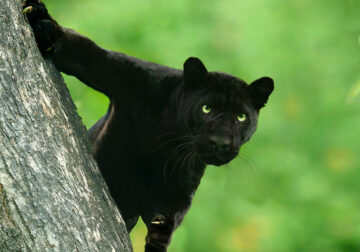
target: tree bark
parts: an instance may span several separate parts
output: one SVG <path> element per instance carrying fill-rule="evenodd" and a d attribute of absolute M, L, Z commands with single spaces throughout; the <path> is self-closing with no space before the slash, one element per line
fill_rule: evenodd
<path fill-rule="evenodd" d="M 82 124 L 60 74 L 49 61 L 45 61 L 40 55 L 31 30 L 22 13 L 20 0 L 0 0 L 0 251 L 65 251 L 132 251 L 131 244 L 123 221 L 114 203 L 95 163 L 91 156 L 85 128 Z"/>

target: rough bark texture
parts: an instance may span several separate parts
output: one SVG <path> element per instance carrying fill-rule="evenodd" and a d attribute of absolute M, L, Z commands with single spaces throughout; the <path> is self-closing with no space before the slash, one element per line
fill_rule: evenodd
<path fill-rule="evenodd" d="M 132 251 L 130 241 L 123 222 L 96 165 L 89 152 L 85 128 L 82 124 L 60 74 L 49 61 L 44 61 L 37 49 L 31 30 L 21 12 L 21 0 L 0 0 L 0 251 L 102 251 Z"/>

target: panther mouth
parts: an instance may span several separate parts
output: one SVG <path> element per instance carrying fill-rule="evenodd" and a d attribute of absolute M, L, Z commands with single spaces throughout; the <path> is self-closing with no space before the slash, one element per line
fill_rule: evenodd
<path fill-rule="evenodd" d="M 234 159 L 238 154 L 238 151 L 234 151 L 225 153 L 218 152 L 216 153 L 209 151 L 202 151 L 198 152 L 199 156 L 204 163 L 209 165 L 220 166 L 221 166 L 228 163 Z"/>
<path fill-rule="evenodd" d="M 233 160 L 233 158 L 222 158 L 222 159 L 210 157 L 210 158 L 204 160 L 206 164 L 211 165 L 217 166 L 221 166 L 226 164 Z"/>

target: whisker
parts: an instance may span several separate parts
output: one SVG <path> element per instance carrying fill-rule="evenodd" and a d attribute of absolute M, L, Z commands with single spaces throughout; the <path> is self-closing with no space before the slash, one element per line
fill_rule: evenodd
<path fill-rule="evenodd" d="M 196 168 L 195 167 L 195 160 L 197 157 L 197 151 L 196 153 L 195 148 L 193 152 L 194 154 L 192 156 L 192 169 Z"/>
<path fill-rule="evenodd" d="M 171 179 L 178 166 L 179 162 L 181 162 L 181 161 L 186 155 L 186 153 L 187 155 L 186 148 L 184 152 L 179 154 L 178 157 L 174 163 L 174 165 L 172 167 L 170 178 Z M 181 173 L 180 176 L 181 178 Z"/>
<path fill-rule="evenodd" d="M 185 168 L 186 168 L 186 164 L 188 160 L 188 159 L 192 153 L 193 151 L 193 149 L 190 149 L 189 151 L 184 157 L 180 164 L 180 167 Z"/>
<path fill-rule="evenodd" d="M 166 145 L 172 142 L 180 141 L 179 142 L 181 141 L 179 140 L 187 140 L 187 139 L 183 137 L 179 137 L 177 138 L 173 138 L 166 141 L 160 144 L 155 150 L 159 150 L 160 149 Z"/>
<path fill-rule="evenodd" d="M 193 153 L 194 149 L 193 147 L 192 149 L 191 149 L 187 152 L 180 164 L 180 168 L 182 168 L 179 173 L 179 180 L 181 188 L 183 188 L 183 181 L 184 175 L 186 176 L 187 174 L 182 174 L 183 169 L 189 169 L 191 168 L 187 165 L 188 161 L 190 161 L 191 154 Z"/>
<path fill-rule="evenodd" d="M 166 161 L 163 170 L 165 182 L 166 180 L 166 171 L 169 163 L 171 159 L 177 155 L 179 154 L 177 153 L 182 151 L 181 150 L 188 148 L 188 146 L 192 143 L 188 142 L 184 142 L 186 143 L 183 143 L 170 150 L 167 155 L 169 155 Z M 172 171 L 174 169 L 173 167 Z M 170 179 L 172 176 L 171 174 L 171 176 Z"/>
<path fill-rule="evenodd" d="M 195 173 L 194 169 L 195 167 L 195 159 L 197 155 L 195 148 L 193 148 L 191 152 L 191 154 L 189 158 L 189 167 L 191 164 L 191 171 L 192 169 Z"/>
<path fill-rule="evenodd" d="M 244 153 L 239 153 L 240 158 L 242 158 L 247 164 L 246 169 L 247 167 L 247 169 L 251 175 L 253 182 L 256 186 L 260 186 L 262 185 L 261 180 L 260 174 L 257 166 L 253 159 Z"/>
<path fill-rule="evenodd" d="M 159 139 L 164 137 L 168 137 L 173 135 L 174 136 L 186 137 L 191 138 L 191 136 L 185 135 L 181 134 L 183 133 L 177 132 L 166 132 L 168 133 L 161 134 L 155 137 L 155 139 Z"/>
<path fill-rule="evenodd" d="M 179 135 L 182 133 L 174 131 L 172 132 L 167 132 L 163 134 L 161 134 L 157 136 L 156 135 L 156 139 L 171 135 Z"/>

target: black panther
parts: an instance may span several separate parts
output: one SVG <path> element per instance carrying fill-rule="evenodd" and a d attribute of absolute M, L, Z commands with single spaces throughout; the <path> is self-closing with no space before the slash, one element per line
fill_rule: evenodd
<path fill-rule="evenodd" d="M 192 57 L 187 59 L 182 70 L 175 69 L 146 61 L 98 47 L 94 42 L 72 30 L 60 26 L 49 14 L 44 4 L 37 0 L 26 0 L 22 8 L 34 32 L 39 49 L 44 56 L 51 59 L 59 71 L 75 76 L 87 85 L 107 95 L 111 101 L 107 113 L 87 132 L 93 147 L 93 154 L 130 233 L 140 215 L 148 228 L 145 251 L 166 251 L 174 231 L 181 223 L 190 206 L 207 164 L 218 166 L 228 163 L 237 156 L 240 147 L 250 139 L 256 129 L 259 111 L 266 103 L 274 88 L 272 79 L 268 77 L 260 78 L 249 85 L 244 81 L 229 74 L 218 72 L 208 72 L 203 63 L 197 58 Z"/>

